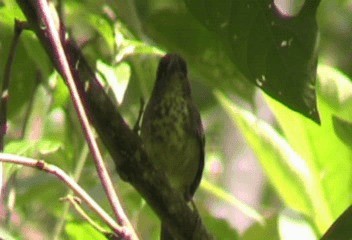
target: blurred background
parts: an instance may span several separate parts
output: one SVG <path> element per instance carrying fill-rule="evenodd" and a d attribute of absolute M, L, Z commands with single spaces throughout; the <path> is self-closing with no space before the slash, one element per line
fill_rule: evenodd
<path fill-rule="evenodd" d="M 206 136 L 206 165 L 202 183 L 195 196 L 195 202 L 205 223 L 218 239 L 297 239 L 297 232 L 301 232 L 300 239 L 318 239 L 351 202 L 351 148 L 343 141 L 331 122 L 331 115 L 350 120 L 351 113 L 345 109 L 343 100 L 333 105 L 330 97 L 352 99 L 343 89 L 350 89 L 352 69 L 350 58 L 352 49 L 352 0 L 321 1 L 316 17 L 319 29 L 317 44 L 318 62 L 332 67 L 323 69 L 318 75 L 323 79 L 318 84 L 318 104 L 322 119 L 323 128 L 271 99 L 244 77 L 232 61 L 220 36 L 202 23 L 187 8 L 190 1 L 162 0 L 107 1 L 85 0 L 71 1 L 54 1 L 55 6 L 66 25 L 69 33 L 78 43 L 99 78 L 129 124 L 133 126 L 138 115 L 140 98 L 148 99 L 154 82 L 157 63 L 165 52 L 177 52 L 187 60 L 194 98 L 200 109 Z M 55 71 L 33 32 L 27 31 L 22 34 L 13 68 L 8 109 L 8 131 L 6 138 L 5 152 L 43 159 L 62 168 L 73 176 L 77 177 L 79 183 L 106 209 L 110 211 L 85 142 L 65 84 Z M 51 176 L 36 170 L 5 164 L 3 172 L 4 186 L 2 194 L 0 212 L 0 235 L 8 239 L 84 239 L 104 239 L 102 235 L 85 223 L 79 215 L 60 199 L 68 194 L 68 189 Z M 159 223 L 156 216 L 134 189 L 118 177 L 108 153 L 104 152 L 114 183 L 128 215 L 136 228 L 142 239 L 158 239 Z M 24 19 L 20 9 L 13 0 L 0 0 L 0 84 L 3 80 L 3 72 L 13 33 L 13 18 Z M 284 17 L 295 17 L 306 1 L 277 0 L 271 3 Z M 205 6 L 210 21 L 218 17 L 211 7 L 214 1 L 196 1 L 199 6 Z M 296 164 L 303 160 L 303 169 L 292 164 L 291 157 Z M 316 213 L 320 206 L 324 206 L 326 213 Z M 318 185 L 323 193 L 314 190 Z M 305 179 L 305 167 L 309 173 Z M 230 108 L 238 110 L 232 114 Z M 342 78 L 343 84 L 336 80 Z"/>

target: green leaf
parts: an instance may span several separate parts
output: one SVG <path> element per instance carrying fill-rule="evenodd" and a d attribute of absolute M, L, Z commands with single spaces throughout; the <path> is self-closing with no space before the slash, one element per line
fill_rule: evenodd
<path fill-rule="evenodd" d="M 318 226 L 320 233 L 324 232 L 334 219 L 338 217 L 341 213 L 350 203 L 351 170 L 352 164 L 350 160 L 352 156 L 352 152 L 350 148 L 343 143 L 336 134 L 333 122 L 333 116 L 338 116 L 348 120 L 351 115 L 351 108 L 346 109 L 351 103 L 351 94 L 352 84 L 345 78 L 340 75 L 336 75 L 337 71 L 321 65 L 318 69 L 319 78 L 318 89 L 318 106 L 321 118 L 321 126 L 320 126 L 292 111 L 277 102 L 270 99 L 266 98 L 283 131 L 286 138 L 294 150 L 305 160 L 312 170 L 314 181 L 318 183 L 316 187 L 320 189 L 321 195 L 313 196 L 313 200 L 318 202 L 313 207 L 313 212 L 311 216 Z M 325 210 L 325 217 L 317 217 Z M 319 201 L 326 209 L 319 207 Z"/>
<path fill-rule="evenodd" d="M 32 60 L 21 42 L 20 42 L 16 51 L 15 57 L 12 70 L 10 86 L 9 90 L 8 113 L 9 120 L 12 120 L 14 116 L 19 114 L 23 111 L 24 107 L 28 106 L 28 100 L 31 96 L 33 94 L 33 90 L 35 86 L 35 81 L 38 74 L 38 70 L 35 66 L 35 64 Z M 3 70 L 9 54 L 10 45 L 13 37 L 13 26 L 14 22 L 10 25 L 3 24 L 0 19 L 0 27 L 1 31 L 0 38 L 0 67 L 1 71 L 0 78 L 0 86 L 2 86 L 3 76 Z"/>
<path fill-rule="evenodd" d="M 40 155 L 46 155 L 54 153 L 58 151 L 63 148 L 63 143 L 59 141 L 44 139 L 42 139 L 38 142 L 37 147 L 38 152 L 39 150 Z"/>
<path fill-rule="evenodd" d="M 50 86 L 54 89 L 53 94 L 54 101 L 53 103 L 53 107 L 58 107 L 65 108 L 69 102 L 70 100 L 70 94 L 67 86 L 61 76 L 57 72 L 53 72 L 49 77 L 49 79 L 48 81 Z"/>
<path fill-rule="evenodd" d="M 273 216 L 268 219 L 264 225 L 258 223 L 251 226 L 244 234 L 242 240 L 252 240 L 263 239 L 278 240 L 282 239 L 287 240 L 294 240 L 298 239 L 311 240 L 315 240 L 317 239 L 311 227 L 303 216 L 300 215 L 289 210 L 284 210 L 277 215 Z"/>
<path fill-rule="evenodd" d="M 257 118 L 251 113 L 233 104 L 229 99 L 217 92 L 216 95 L 221 104 L 240 129 L 245 137 L 248 143 L 252 148 L 256 154 L 268 177 L 276 190 L 289 207 L 313 217 L 315 219 L 319 229 L 323 231 L 329 226 L 332 221 L 331 210 L 320 184 L 320 178 L 317 172 L 308 162 L 295 152 L 281 135 L 267 123 Z M 297 113 L 295 114 L 307 121 L 309 121 Z M 289 120 L 287 123 L 291 123 Z"/>
<path fill-rule="evenodd" d="M 213 216 L 207 215 L 202 214 L 202 219 L 204 222 L 207 228 L 214 235 L 215 239 L 227 239 L 236 240 L 240 239 L 238 234 L 236 230 L 231 227 L 226 220 L 214 218 Z"/>
<path fill-rule="evenodd" d="M 283 199 L 291 206 L 295 209 L 308 213 L 310 208 L 310 202 L 306 195 L 302 193 L 302 189 L 305 189 L 303 179 L 309 179 L 310 172 L 309 168 L 304 161 L 294 152 L 283 138 L 267 123 L 255 117 L 252 113 L 240 108 L 234 104 L 225 96 L 217 92 L 216 95 L 222 106 L 230 116 L 234 123 L 240 128 L 248 143 L 253 149 L 272 183 Z M 290 188 L 290 192 L 286 190 Z"/>
<path fill-rule="evenodd" d="M 7 153 L 20 155 L 25 156 L 33 156 L 34 154 L 34 147 L 35 143 L 34 143 L 29 140 L 26 139 L 22 140 L 15 140 L 11 141 L 5 145 L 4 152 Z"/>
<path fill-rule="evenodd" d="M 277 217 L 270 217 L 272 218 L 268 219 L 264 225 L 257 223 L 252 225 L 243 235 L 241 239 L 244 240 L 256 240 L 260 239 L 281 240 L 278 231 L 277 221 Z M 259 238 L 257 237 L 260 236 Z"/>
<path fill-rule="evenodd" d="M 184 0 L 189 10 L 204 26 L 218 35 L 218 39 L 226 47 L 228 55 L 247 79 L 262 89 L 269 95 L 294 110 L 319 123 L 319 117 L 316 106 L 315 84 L 317 55 L 316 54 L 317 26 L 315 16 L 319 0 L 306 1 L 300 12 L 295 17 L 282 14 L 272 0 L 256 1 L 251 0 L 237 1 L 228 0 L 218 1 Z"/>
<path fill-rule="evenodd" d="M 90 224 L 86 223 L 85 223 L 70 222 L 66 224 L 66 229 L 65 227 L 66 232 L 69 237 L 69 239 L 75 240 L 79 240 L 83 239 L 88 240 L 97 240 L 101 239 L 102 240 L 106 240 L 106 237 L 91 226 Z"/>
<path fill-rule="evenodd" d="M 91 14 L 87 16 L 89 22 L 94 29 L 101 35 L 108 45 L 109 48 L 112 52 L 113 50 L 115 45 L 114 38 L 114 32 L 112 24 L 108 20 L 103 18 L 104 17 L 97 15 Z"/>
<path fill-rule="evenodd" d="M 334 130 L 336 134 L 340 139 L 343 142 L 348 146 L 351 148 L 352 148 L 352 122 L 349 122 L 335 116 L 332 117 Z"/>
<path fill-rule="evenodd" d="M 28 168 L 22 168 L 17 175 L 20 176 L 17 180 L 18 183 L 17 190 L 19 194 L 16 197 L 16 203 L 20 211 L 27 216 L 27 220 L 38 221 L 38 213 L 45 211 L 46 215 L 52 215 L 60 209 L 62 210 L 62 203 L 58 199 L 67 193 L 67 187 L 63 184 L 56 178 L 51 175 L 37 171 L 29 176 L 23 176 L 26 172 Z M 46 222 L 44 220 L 43 224 Z M 46 203 L 50 203 L 49 205 Z"/>
<path fill-rule="evenodd" d="M 280 213 L 278 219 L 278 223 L 280 239 L 291 240 L 301 239 L 308 240 L 316 240 L 317 238 L 312 228 L 312 227 L 303 216 L 296 213 L 287 209 Z"/>
<path fill-rule="evenodd" d="M 15 18 L 22 21 L 25 21 L 25 17 L 22 12 L 18 6 L 15 1 L 11 0 L 4 0 L 2 1 L 4 5 L 2 8 L 0 5 L 0 15 L 1 17 L 0 22 L 5 23 L 11 26 L 14 24 L 14 20 Z"/>
<path fill-rule="evenodd" d="M 97 68 L 99 72 L 103 75 L 107 83 L 109 88 L 111 88 L 111 89 L 116 100 L 118 104 L 121 104 L 123 100 L 126 89 L 130 78 L 131 72 L 130 67 L 127 63 L 123 62 L 119 64 L 115 67 L 114 66 L 108 65 L 103 62 L 99 60 L 97 62 Z"/>
<path fill-rule="evenodd" d="M 52 63 L 44 49 L 39 41 L 36 36 L 34 32 L 30 31 L 23 31 L 22 35 L 21 36 L 22 42 L 26 51 L 26 53 L 31 60 L 34 64 L 33 69 L 37 71 L 37 73 L 36 71 L 37 76 L 39 71 L 43 80 L 46 81 L 49 77 L 53 70 Z"/>
<path fill-rule="evenodd" d="M 36 141 L 33 141 L 25 139 L 21 140 L 14 140 L 8 143 L 5 147 L 4 152 L 14 154 L 31 157 L 35 157 L 39 155 L 38 154 L 42 155 L 46 155 L 54 153 L 63 148 L 63 143 L 59 141 L 57 141 L 50 139 L 43 139 L 45 138 Z"/>

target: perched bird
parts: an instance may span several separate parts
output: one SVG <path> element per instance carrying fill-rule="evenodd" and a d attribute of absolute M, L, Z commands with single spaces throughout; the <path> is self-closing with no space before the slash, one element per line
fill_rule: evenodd
<path fill-rule="evenodd" d="M 141 128 L 141 137 L 143 141 L 144 147 L 150 159 L 154 162 L 155 166 L 165 172 L 173 188 L 181 193 L 187 202 L 191 200 L 201 180 L 204 164 L 204 134 L 199 112 L 192 99 L 190 83 L 187 76 L 187 68 L 185 60 L 177 54 L 166 54 L 160 61 L 157 72 L 156 81 L 150 98 L 144 113 Z M 162 228 L 161 239 L 174 239 L 162 223 Z"/>

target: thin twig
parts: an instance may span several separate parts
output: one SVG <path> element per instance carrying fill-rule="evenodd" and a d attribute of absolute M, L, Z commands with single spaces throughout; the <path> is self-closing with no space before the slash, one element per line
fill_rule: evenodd
<path fill-rule="evenodd" d="M 80 205 L 81 204 L 81 200 L 75 196 L 69 195 L 59 200 L 66 201 L 73 206 L 78 213 L 84 219 L 94 228 L 105 235 L 109 235 L 112 233 L 106 230 L 97 223 L 84 211 Z"/>
<path fill-rule="evenodd" d="M 124 237 L 126 233 L 126 229 L 124 227 L 120 227 L 92 198 L 88 195 L 86 191 L 81 188 L 74 180 L 61 169 L 55 165 L 49 164 L 42 160 L 38 160 L 30 158 L 14 155 L 12 154 L 0 153 L 0 162 L 4 162 L 9 163 L 18 164 L 29 167 L 36 168 L 54 175 L 63 182 L 79 196 L 95 213 L 99 215 L 104 222 L 117 234 L 122 237 Z"/>
<path fill-rule="evenodd" d="M 8 99 L 10 82 L 11 78 L 12 67 L 16 52 L 17 46 L 19 42 L 19 39 L 23 29 L 25 28 L 25 23 L 17 20 L 15 20 L 14 29 L 14 34 L 13 39 L 11 43 L 9 54 L 7 60 L 4 71 L 4 75 L 3 79 L 2 88 L 0 94 L 0 152 L 2 152 L 4 148 L 4 137 L 6 133 L 7 129 L 6 123 L 7 119 L 7 103 Z"/>
<path fill-rule="evenodd" d="M 115 191 L 110 177 L 109 176 L 97 144 L 94 137 L 93 131 L 91 130 L 87 115 L 80 97 L 71 72 L 58 32 L 56 29 L 53 19 L 50 14 L 51 11 L 46 0 L 34 1 L 38 11 L 38 13 L 45 25 L 52 48 L 53 53 L 57 58 L 59 70 L 63 77 L 66 81 L 70 91 L 72 100 L 77 113 L 91 152 L 96 165 L 98 174 L 101 180 L 104 189 L 107 195 L 108 199 L 118 221 L 122 226 L 126 226 L 129 231 L 126 236 L 126 238 L 136 239 L 138 238 L 132 227 L 121 206 Z"/>
<path fill-rule="evenodd" d="M 74 171 L 73 178 L 77 183 L 81 175 L 85 162 L 86 162 L 89 151 L 87 144 L 84 144 L 77 162 L 77 164 Z M 69 214 L 70 205 L 67 201 L 64 205 L 60 218 L 56 224 L 54 228 L 54 232 L 52 236 L 54 240 L 58 240 L 63 229 L 68 212 Z M 72 194 L 72 190 L 68 190 L 67 195 L 71 195 Z"/>

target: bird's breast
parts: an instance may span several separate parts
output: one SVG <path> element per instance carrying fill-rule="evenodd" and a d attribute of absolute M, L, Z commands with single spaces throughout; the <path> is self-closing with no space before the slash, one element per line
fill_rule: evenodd
<path fill-rule="evenodd" d="M 189 115 L 187 103 L 186 99 L 178 96 L 169 95 L 165 97 L 159 102 L 155 104 L 152 108 L 153 115 L 153 119 L 150 124 L 150 130 L 155 136 L 153 140 L 156 141 L 168 143 L 171 146 L 176 145 L 174 150 L 178 150 L 176 148 L 177 145 L 182 145 L 182 142 L 184 142 L 184 138 L 188 135 L 187 130 L 187 124 L 189 121 Z"/>

